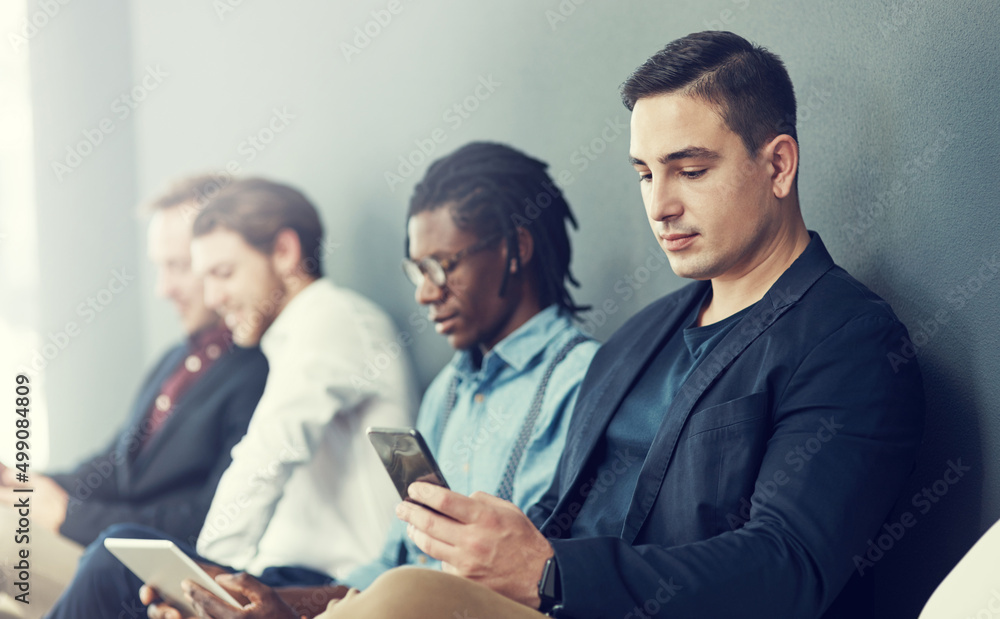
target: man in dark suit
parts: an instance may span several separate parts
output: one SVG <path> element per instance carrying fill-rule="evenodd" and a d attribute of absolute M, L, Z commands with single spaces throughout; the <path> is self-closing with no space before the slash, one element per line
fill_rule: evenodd
<path fill-rule="evenodd" d="M 862 578 L 853 561 L 879 532 L 912 467 L 922 431 L 923 393 L 917 365 L 891 363 L 908 334 L 886 303 L 835 264 L 817 234 L 808 232 L 801 216 L 796 185 L 799 153 L 795 130 L 795 101 L 790 78 L 778 57 L 728 32 L 705 32 L 674 41 L 640 67 L 623 85 L 623 100 L 632 111 L 630 152 L 650 224 L 675 273 L 698 281 L 650 305 L 624 325 L 598 352 L 582 385 L 565 449 L 550 490 L 527 516 L 508 502 L 481 492 L 469 497 L 419 482 L 396 511 L 419 549 L 444 562 L 444 572 L 401 568 L 387 572 L 364 591 L 332 603 L 322 617 L 543 617 L 603 618 L 686 617 L 803 618 L 872 617 L 870 577 Z M 189 586 L 191 597 L 209 617 L 291 617 L 290 611 L 274 612 L 267 592 L 244 574 L 235 584 L 253 603 L 239 611 L 225 608 L 197 585 Z"/>
<path fill-rule="evenodd" d="M 149 227 L 149 255 L 157 270 L 157 294 L 173 302 L 187 337 L 161 358 L 144 382 L 124 428 L 106 449 L 68 473 L 48 476 L 31 474 L 33 522 L 84 545 L 93 541 L 102 530 L 115 523 L 139 523 L 157 527 L 178 537 L 196 540 L 221 475 L 229 465 L 231 449 L 245 433 L 267 377 L 267 363 L 258 347 L 238 348 L 217 314 L 205 307 L 201 279 L 191 274 L 190 249 L 193 216 L 203 198 L 226 183 L 225 177 L 205 176 L 183 180 L 151 204 L 152 216 Z M 0 465 L 0 500 L 9 505 L 16 501 L 14 471 Z"/>

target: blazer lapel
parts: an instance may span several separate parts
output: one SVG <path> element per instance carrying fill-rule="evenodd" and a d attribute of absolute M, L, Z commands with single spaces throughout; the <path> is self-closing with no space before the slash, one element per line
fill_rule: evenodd
<path fill-rule="evenodd" d="M 569 489 L 576 488 L 581 481 L 580 477 L 587 472 L 586 463 L 599 440 L 604 436 L 606 427 L 648 362 L 662 347 L 667 336 L 680 326 L 680 321 L 687 315 L 691 303 L 701 299 L 708 283 L 699 282 L 678 292 L 677 303 L 665 311 L 663 318 L 639 328 L 621 348 L 617 358 L 611 360 L 602 373 L 602 382 L 586 400 L 594 405 L 585 404 L 574 412 L 574 419 L 581 419 L 580 436 L 568 442 L 564 456 L 567 462 L 566 471 L 576 471 L 570 484 L 562 487 Z M 572 493 L 566 491 L 559 503 L 565 502 Z"/>
<path fill-rule="evenodd" d="M 218 375 L 225 372 L 225 368 L 239 352 L 234 350 L 225 354 L 219 359 L 183 394 L 175 405 L 175 409 L 155 434 L 149 438 L 147 444 L 140 448 L 133 465 L 134 473 L 137 474 L 147 467 L 171 436 L 190 423 L 189 418 L 202 411 L 201 404 L 205 401 L 209 391 L 219 388 L 222 383 L 222 377 Z"/>
<path fill-rule="evenodd" d="M 657 498 L 670 460 L 676 448 L 679 436 L 695 405 L 702 395 L 752 342 L 756 339 L 787 310 L 825 273 L 835 265 L 818 236 L 812 233 L 812 241 L 805 251 L 768 291 L 762 299 L 712 351 L 679 389 L 660 425 L 641 470 L 635 491 L 623 527 L 621 538 L 630 544 L 634 543 Z"/>
<path fill-rule="evenodd" d="M 162 384 L 185 355 L 185 346 L 181 345 L 176 347 L 165 355 L 157 368 L 153 371 L 136 401 L 126 429 L 121 435 L 116 448 L 118 460 L 123 464 L 117 468 L 118 480 L 122 487 L 127 487 L 131 485 L 131 477 L 134 463 L 138 456 L 141 448 L 138 441 L 141 437 L 141 428 L 159 393 Z"/>

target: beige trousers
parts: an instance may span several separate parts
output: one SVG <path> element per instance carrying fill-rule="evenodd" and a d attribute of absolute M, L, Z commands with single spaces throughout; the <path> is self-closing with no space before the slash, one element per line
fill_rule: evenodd
<path fill-rule="evenodd" d="M 78 561 L 84 550 L 82 546 L 32 522 L 28 536 L 29 544 L 17 544 L 15 532 L 18 528 L 19 515 L 14 509 L 0 505 L 0 618 L 19 617 L 26 619 L 38 619 L 51 608 L 74 575 Z M 17 601 L 12 597 L 22 593 L 16 584 L 20 579 L 19 575 L 26 570 L 29 586 L 28 605 Z M 19 569 L 18 565 L 22 560 L 19 552 L 26 548 L 29 554 L 27 558 L 28 570 Z"/>
<path fill-rule="evenodd" d="M 481 585 L 460 577 L 434 570 L 403 566 L 384 573 L 363 592 L 352 590 L 343 600 L 331 602 L 325 612 L 316 619 L 346 619 L 350 618 L 381 619 L 544 619 L 545 615 L 507 598 Z"/>

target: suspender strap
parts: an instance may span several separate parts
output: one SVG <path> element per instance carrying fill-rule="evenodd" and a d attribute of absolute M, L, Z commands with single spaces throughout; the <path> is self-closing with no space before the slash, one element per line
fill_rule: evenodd
<path fill-rule="evenodd" d="M 511 499 L 515 477 L 540 412 L 549 381 L 556 367 L 575 347 L 590 338 L 583 335 L 577 335 L 563 346 L 550 363 L 538 387 L 528 415 L 525 420 L 509 458 L 496 494 L 499 498 L 510 501 Z"/>
<path fill-rule="evenodd" d="M 439 430 L 436 437 L 439 446 L 442 444 L 445 430 L 455 405 L 457 397 L 457 389 L 459 382 L 459 375 L 456 373 L 450 382 L 444 410 L 442 411 L 441 420 L 439 426 Z"/>
<path fill-rule="evenodd" d="M 509 458 L 499 485 L 496 495 L 506 501 L 511 499 L 516 474 L 538 418 L 549 381 L 557 365 L 578 345 L 591 339 L 584 335 L 580 334 L 571 339 L 560 349 L 547 368 L 536 391 L 529 413 L 524 422 Z M 451 380 L 441 421 L 439 426 L 438 443 L 442 442 L 445 429 L 449 420 L 457 399 L 457 388 L 460 380 L 457 374 Z"/>

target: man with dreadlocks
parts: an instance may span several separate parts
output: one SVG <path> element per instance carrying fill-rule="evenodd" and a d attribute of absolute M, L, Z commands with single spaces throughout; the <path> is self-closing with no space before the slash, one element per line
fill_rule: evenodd
<path fill-rule="evenodd" d="M 584 308 L 575 304 L 565 285 L 577 283 L 570 272 L 571 248 L 565 223 L 577 225 L 567 202 L 544 170 L 548 166 L 509 147 L 496 143 L 474 142 L 435 162 L 416 189 L 409 208 L 406 248 L 410 258 L 403 261 L 404 272 L 417 287 L 416 302 L 429 307 L 429 317 L 454 348 L 469 353 L 475 365 L 505 337 L 545 309 L 555 317 L 559 328 L 579 339 L 580 335 L 568 319 Z M 460 262 L 491 267 L 484 269 L 458 269 Z M 462 250 L 448 253 L 450 249 L 461 246 Z"/>
<path fill-rule="evenodd" d="M 404 271 L 416 287 L 415 300 L 428 310 L 428 319 L 457 352 L 428 388 L 421 403 L 417 426 L 431 448 L 451 488 L 464 494 L 491 493 L 525 510 L 539 500 L 550 485 L 556 464 L 562 452 L 577 391 L 598 344 L 584 335 L 572 320 L 584 308 L 574 303 L 566 284 L 577 284 L 570 271 L 571 247 L 566 224 L 577 225 L 569 205 L 546 171 L 548 165 L 502 144 L 477 142 L 465 146 L 433 163 L 410 199 Z M 194 593 L 196 604 L 207 617 L 312 616 L 322 611 L 329 600 L 343 596 L 347 588 L 332 582 L 325 587 L 270 590 L 247 574 L 221 576 L 219 583 L 252 601 L 248 608 L 237 610 L 200 588 Z M 440 568 L 441 563 L 421 551 L 407 536 L 404 522 L 396 520 L 381 558 L 340 580 L 355 588 L 364 588 L 383 572 L 401 565 Z M 175 609 L 159 603 L 149 610 L 150 617 L 177 617 Z M 154 593 L 147 589 L 142 596 L 149 603 Z"/>
<path fill-rule="evenodd" d="M 413 194 L 408 214 L 405 272 L 416 287 L 416 301 L 428 309 L 428 318 L 457 352 L 424 394 L 417 425 L 427 439 L 451 488 L 466 495 L 486 491 L 525 509 L 534 504 L 551 484 L 552 474 L 563 449 L 571 412 L 581 380 L 598 346 L 574 325 L 571 318 L 583 308 L 575 304 L 566 286 L 575 281 L 570 272 L 571 249 L 566 223 L 577 225 L 567 202 L 546 172 L 546 165 L 503 144 L 474 142 L 433 163 Z M 398 520 L 381 559 L 345 578 L 346 584 L 362 589 L 385 570 L 403 564 L 440 567 L 440 562 L 423 553 L 406 535 L 405 524 Z"/>

